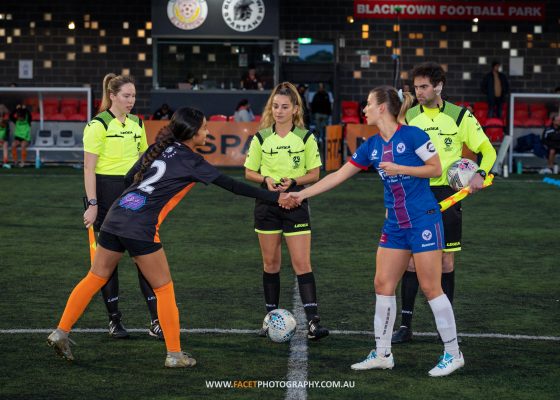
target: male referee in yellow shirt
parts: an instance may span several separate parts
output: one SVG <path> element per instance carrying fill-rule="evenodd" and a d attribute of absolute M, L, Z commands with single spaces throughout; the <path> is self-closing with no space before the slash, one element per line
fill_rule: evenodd
<path fill-rule="evenodd" d="M 480 168 L 469 183 L 473 193 L 481 189 L 485 178 L 491 169 L 496 159 L 496 152 L 477 120 L 466 108 L 442 100 L 441 93 L 446 80 L 444 69 L 438 63 L 426 62 L 414 68 L 412 74 L 418 105 L 408 110 L 406 117 L 407 124 L 421 128 L 429 135 L 437 150 L 442 166 L 442 173 L 440 177 L 430 179 L 430 186 L 438 202 L 455 193 L 447 182 L 447 170 L 453 163 L 461 158 L 464 144 L 473 152 L 482 154 Z M 462 212 L 461 203 L 458 203 L 443 213 L 445 247 L 442 258 L 442 288 L 452 304 L 454 296 L 454 253 L 461 250 Z M 411 326 L 415 299 L 419 285 L 412 259 L 401 283 L 401 296 L 402 300 L 401 315 L 402 320 L 400 328 L 393 333 L 392 340 L 394 344 L 407 342 L 412 339 L 412 330 Z"/>

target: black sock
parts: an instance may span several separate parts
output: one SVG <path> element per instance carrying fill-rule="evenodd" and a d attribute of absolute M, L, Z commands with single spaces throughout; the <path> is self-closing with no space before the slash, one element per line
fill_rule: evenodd
<path fill-rule="evenodd" d="M 141 272 L 137 265 L 137 266 L 140 288 L 148 307 L 151 319 L 151 321 L 158 319 L 157 310 L 157 300 L 154 292 L 151 286 Z"/>
<path fill-rule="evenodd" d="M 441 280 L 443 292 L 446 294 L 451 304 L 452 302 L 453 304 L 454 294 L 454 282 L 455 284 L 454 275 L 454 271 L 450 271 L 452 272 L 442 274 L 442 280 Z"/>
<path fill-rule="evenodd" d="M 313 272 L 310 272 L 297 276 L 298 284 L 300 295 L 304 308 L 308 322 L 318 315 L 318 311 L 315 280 Z"/>
<path fill-rule="evenodd" d="M 265 305 L 267 312 L 269 312 L 278 308 L 279 299 L 280 291 L 280 273 L 273 273 L 273 274 L 263 271 L 263 285 L 265 301 Z"/>
<path fill-rule="evenodd" d="M 401 312 L 401 325 L 411 328 L 412 319 L 415 301 L 419 286 L 419 284 L 416 272 L 406 271 L 402 279 L 401 284 L 401 297 L 402 301 Z"/>
<path fill-rule="evenodd" d="M 118 269 L 118 264 L 113 273 L 106 284 L 101 288 L 101 293 L 109 315 L 118 313 L 119 288 Z"/>

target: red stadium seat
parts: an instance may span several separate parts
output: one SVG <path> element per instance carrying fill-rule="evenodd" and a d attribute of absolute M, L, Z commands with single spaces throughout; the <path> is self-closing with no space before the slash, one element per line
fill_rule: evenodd
<path fill-rule="evenodd" d="M 546 119 L 548 112 L 546 108 L 534 108 L 536 109 L 531 109 L 531 118 L 544 119 Z"/>
<path fill-rule="evenodd" d="M 61 113 L 54 113 L 50 114 L 45 114 L 45 120 L 56 121 L 66 121 L 67 119 L 65 115 Z"/>
<path fill-rule="evenodd" d="M 517 110 L 526 111 L 528 112 L 528 105 L 527 103 L 517 102 L 518 103 L 514 103 L 514 109 L 517 114 Z"/>
<path fill-rule="evenodd" d="M 69 104 L 71 103 L 64 104 L 64 102 L 61 106 L 60 113 L 61 113 L 67 116 L 67 117 L 73 114 L 77 113 L 77 103 L 75 104 Z"/>
<path fill-rule="evenodd" d="M 66 119 L 69 121 L 86 121 L 87 119 L 87 114 L 85 113 L 77 113 L 69 115 L 68 115 Z"/>
<path fill-rule="evenodd" d="M 486 109 L 474 109 L 474 115 L 480 124 L 484 126 L 487 119 L 487 114 L 488 110 Z"/>
<path fill-rule="evenodd" d="M 529 119 L 528 108 L 520 108 L 518 109 L 514 109 L 514 113 L 513 118 L 514 116 L 514 126 L 517 127 L 522 127 L 527 126 L 525 122 Z"/>
<path fill-rule="evenodd" d="M 459 101 L 454 103 L 456 104 L 456 105 L 467 108 L 470 106 L 470 102 L 466 101 Z"/>
<path fill-rule="evenodd" d="M 229 122 L 233 122 L 235 121 L 234 116 L 235 115 L 230 115 L 229 117 L 228 115 L 228 120 Z"/>
<path fill-rule="evenodd" d="M 502 119 L 496 118 L 490 118 L 485 121 L 484 129 L 486 134 L 491 142 L 502 142 L 504 135 L 505 126 Z"/>
<path fill-rule="evenodd" d="M 358 117 L 359 119 L 359 103 L 355 101 L 342 101 L 341 104 L 342 118 L 347 117 Z"/>
<path fill-rule="evenodd" d="M 209 117 L 209 121 L 227 121 L 228 119 L 227 115 L 219 114 L 217 115 L 212 115 Z"/>
<path fill-rule="evenodd" d="M 473 106 L 473 110 L 475 111 L 479 110 L 483 110 L 487 111 L 489 107 L 487 102 L 475 102 Z"/>
<path fill-rule="evenodd" d="M 360 124 L 361 122 L 360 118 L 357 116 L 345 116 L 341 118 L 342 123 L 349 124 L 349 123 L 356 124 Z"/>
<path fill-rule="evenodd" d="M 255 122 L 260 122 L 262 117 L 262 115 L 255 115 L 254 123 Z"/>
<path fill-rule="evenodd" d="M 37 110 L 37 112 L 31 112 L 31 117 L 33 121 L 37 121 L 40 120 L 40 114 Z"/>
<path fill-rule="evenodd" d="M 530 118 L 526 120 L 526 122 L 525 126 L 528 127 L 540 127 L 540 128 L 544 127 L 546 123 L 546 119 L 545 117 L 541 118 L 530 117 Z"/>
<path fill-rule="evenodd" d="M 536 110 L 542 110 L 546 111 L 547 109 L 546 105 L 543 103 L 532 103 L 530 104 L 529 105 L 529 109 L 532 115 Z"/>

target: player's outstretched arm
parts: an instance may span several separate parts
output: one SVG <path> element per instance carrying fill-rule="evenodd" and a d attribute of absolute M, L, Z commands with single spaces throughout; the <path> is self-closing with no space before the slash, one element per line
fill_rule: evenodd
<path fill-rule="evenodd" d="M 279 193 L 260 189 L 256 187 L 234 179 L 228 176 L 221 174 L 215 179 L 212 183 L 218 186 L 235 194 L 247 197 L 256 198 L 267 201 L 274 202 L 279 202 Z"/>
<path fill-rule="evenodd" d="M 307 198 L 309 198 L 325 192 L 332 189 L 359 172 L 360 168 L 350 163 L 347 163 L 335 172 L 330 174 L 311 186 L 299 192 L 292 192 L 288 194 L 295 199 L 300 203 Z"/>
<path fill-rule="evenodd" d="M 403 175 L 407 175 L 422 178 L 440 177 L 442 173 L 441 163 L 438 155 L 436 154 L 425 161 L 425 164 L 421 166 L 407 166 L 396 164 L 392 162 L 381 162 L 379 166 L 388 176 Z"/>

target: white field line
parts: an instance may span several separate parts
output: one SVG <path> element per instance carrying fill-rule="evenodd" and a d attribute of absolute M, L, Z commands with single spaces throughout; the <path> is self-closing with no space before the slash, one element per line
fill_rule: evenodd
<path fill-rule="evenodd" d="M 297 328 L 295 333 L 290 342 L 290 355 L 288 361 L 288 367 L 286 381 L 306 382 L 308 375 L 308 359 L 307 334 L 307 322 L 302 302 L 300 298 L 297 277 L 294 277 L 293 302 L 293 312 L 297 322 Z M 307 391 L 305 387 L 295 387 L 289 386 L 286 392 L 285 399 L 290 400 L 307 400 Z"/>
<path fill-rule="evenodd" d="M 560 341 L 560 336 L 543 336 L 523 335 L 500 333 L 460 333 L 456 334 L 463 337 L 468 337 L 484 339 L 530 340 L 546 340 L 556 342 Z M 204 334 L 235 335 L 256 335 L 259 330 L 251 329 L 233 329 L 211 328 L 194 328 L 190 329 L 181 329 L 182 333 Z M 0 329 L 0 335 L 11 335 L 51 333 L 55 327 L 46 329 L 42 328 L 34 329 L 30 328 L 8 329 Z M 373 336 L 373 331 L 351 331 L 331 330 L 329 335 Z M 107 328 L 77 328 L 72 330 L 73 333 L 108 333 Z M 134 333 L 147 333 L 149 328 L 126 328 L 127 331 Z M 437 336 L 436 332 L 414 332 L 414 336 Z M 307 332 L 307 327 L 298 330 Z"/>
<path fill-rule="evenodd" d="M 560 341 L 560 336 L 540 336 L 516 334 L 484 333 L 463 333 L 459 332 L 457 336 L 487 339 L 522 340 Z M 247 334 L 256 335 L 259 330 L 249 329 L 233 329 L 211 328 L 194 328 L 190 329 L 181 329 L 181 333 L 200 334 Z M 37 329 L 27 328 L 19 328 L 17 329 L 0 329 L 0 334 L 48 334 L 55 328 L 41 328 Z M 373 331 L 343 330 L 330 330 L 330 335 L 335 335 L 374 336 Z M 73 333 L 108 333 L 108 328 L 77 328 L 72 330 Z M 134 333 L 147 333 L 148 328 L 127 328 L 127 331 Z M 436 336 L 436 332 L 414 332 L 414 336 Z M 303 331 L 307 334 L 307 327 L 299 327 L 298 331 Z"/>

